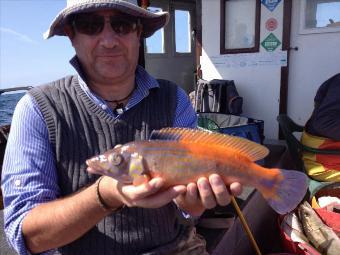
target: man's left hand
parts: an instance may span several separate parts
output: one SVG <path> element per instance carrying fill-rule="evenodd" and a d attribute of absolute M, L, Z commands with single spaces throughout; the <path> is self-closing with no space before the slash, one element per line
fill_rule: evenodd
<path fill-rule="evenodd" d="M 231 195 L 235 196 L 240 195 L 242 191 L 242 187 L 240 183 L 235 182 L 230 184 L 228 188 L 220 176 L 216 174 L 212 174 L 207 178 L 203 177 L 199 178 L 196 183 L 189 183 L 187 186 L 187 190 L 185 194 L 180 195 L 175 199 L 174 199 L 179 208 L 192 216 L 201 216 L 206 209 L 211 209 L 218 205 L 224 206 L 230 203 Z"/>

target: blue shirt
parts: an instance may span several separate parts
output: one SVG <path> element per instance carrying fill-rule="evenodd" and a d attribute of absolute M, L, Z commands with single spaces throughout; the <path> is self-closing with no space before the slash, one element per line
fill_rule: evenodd
<path fill-rule="evenodd" d="M 59 197 L 60 192 L 57 180 L 57 174 L 54 155 L 51 145 L 48 138 L 48 131 L 42 115 L 35 101 L 30 95 L 26 94 L 18 103 L 13 116 L 9 138 L 7 143 L 2 172 L 2 185 L 5 209 L 4 210 L 4 222 L 6 235 L 8 240 L 14 249 L 20 254 L 29 254 L 26 248 L 24 239 L 22 233 L 22 223 L 24 218 L 28 212 L 39 204 L 53 200 Z M 136 70 L 136 88 L 123 111 L 128 111 L 133 107 L 138 107 L 139 102 L 148 95 L 151 88 L 158 87 L 158 82 L 145 71 L 142 67 L 138 66 Z M 183 89 L 179 88 L 177 94 L 177 105 L 174 122 L 174 127 L 196 127 L 197 123 L 196 114 L 192 106 L 188 97 Z M 70 61 L 77 71 L 79 82 L 82 88 L 90 98 L 104 110 L 111 114 L 116 118 L 120 118 L 125 112 L 120 115 L 113 112 L 103 99 L 92 92 L 84 81 L 83 76 L 75 58 Z"/>

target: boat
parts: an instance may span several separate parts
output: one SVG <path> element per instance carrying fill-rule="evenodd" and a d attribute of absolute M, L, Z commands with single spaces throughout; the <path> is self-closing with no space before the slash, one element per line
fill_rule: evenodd
<path fill-rule="evenodd" d="M 279 114 L 287 114 L 300 123 L 305 123 L 312 112 L 314 95 L 320 84 L 339 71 L 340 53 L 338 46 L 340 24 L 338 19 L 317 25 L 306 23 L 306 20 L 316 20 L 317 7 L 327 1 L 289 0 L 260 0 L 238 1 L 216 0 L 149 0 L 149 9 L 169 11 L 171 16 L 170 22 L 158 35 L 159 48 L 151 49 L 149 39 L 144 41 L 144 54 L 140 55 L 140 62 L 154 77 L 168 79 L 180 84 L 188 94 L 196 89 L 197 81 L 217 79 L 233 80 L 244 101 L 242 115 L 264 121 L 264 143 L 271 151 L 264 161 L 265 167 L 279 167 L 291 169 L 291 159 L 276 119 Z M 213 254 L 233 254 L 242 255 L 255 253 L 246 235 L 233 207 L 229 206 L 206 211 L 197 225 L 198 232 L 206 239 L 209 252 Z M 281 243 L 277 221 L 277 215 L 267 204 L 260 194 L 251 188 L 247 188 L 237 201 L 263 254 L 283 252 L 283 248 Z M 10 126 L 0 127 L 0 154 L 4 150 Z M 182 27 L 186 32 L 182 34 L 177 33 L 176 23 L 181 22 Z M 184 40 L 176 40 L 177 36 L 182 36 Z M 237 37 L 234 41 L 227 39 L 233 36 Z M 331 8 L 335 1 L 324 8 Z M 182 41 L 186 45 L 176 45 Z M 237 22 L 229 22 L 233 18 Z"/>

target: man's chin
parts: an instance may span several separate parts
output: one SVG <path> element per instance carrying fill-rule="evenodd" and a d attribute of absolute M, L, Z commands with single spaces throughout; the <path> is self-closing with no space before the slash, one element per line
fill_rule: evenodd
<path fill-rule="evenodd" d="M 98 68 L 97 69 L 97 73 L 102 76 L 105 77 L 115 77 L 124 76 L 124 75 L 127 71 L 127 69 L 117 65 L 102 65 Z"/>

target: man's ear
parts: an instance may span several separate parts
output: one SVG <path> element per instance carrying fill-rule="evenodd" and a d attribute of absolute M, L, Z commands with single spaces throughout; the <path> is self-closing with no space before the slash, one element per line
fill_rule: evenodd
<path fill-rule="evenodd" d="M 71 42 L 74 37 L 75 33 L 72 27 L 71 26 L 67 24 L 67 25 L 64 26 L 64 33 L 70 38 Z"/>

